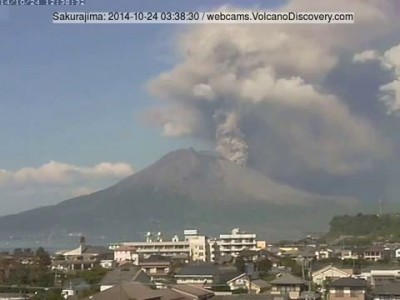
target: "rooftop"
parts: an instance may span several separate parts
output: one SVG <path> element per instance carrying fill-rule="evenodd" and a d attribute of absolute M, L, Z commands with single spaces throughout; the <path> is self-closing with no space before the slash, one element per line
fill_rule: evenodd
<path fill-rule="evenodd" d="M 367 283 L 366 281 L 362 279 L 358 279 L 351 277 L 344 277 L 346 278 L 341 278 L 334 281 L 330 284 L 330 287 L 354 287 L 365 288 L 367 287 Z"/>
<path fill-rule="evenodd" d="M 303 285 L 307 284 L 307 281 L 303 280 L 304 279 L 298 277 L 291 274 L 283 274 L 270 282 L 270 284 L 275 285 Z"/>

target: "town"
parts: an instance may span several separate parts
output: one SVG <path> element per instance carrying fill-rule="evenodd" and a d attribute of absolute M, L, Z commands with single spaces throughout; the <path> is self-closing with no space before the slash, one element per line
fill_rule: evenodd
<path fill-rule="evenodd" d="M 343 236 L 327 243 L 324 238 L 310 235 L 298 241 L 283 241 L 272 243 L 258 239 L 256 233 L 251 233 L 235 228 L 229 233 L 223 233 L 214 238 L 200 234 L 198 230 L 183 230 L 183 236 L 176 235 L 169 238 L 164 237 L 161 232 L 147 232 L 143 241 L 132 241 L 113 243 L 106 246 L 91 245 L 82 235 L 79 239 L 75 249 L 57 251 L 51 255 L 41 248 L 34 251 L 30 249 L 16 249 L 12 252 L 1 252 L 0 267 L 1 299 L 17 300 L 28 299 L 179 299 L 205 300 L 212 297 L 216 300 L 265 299 L 277 300 L 284 299 L 360 299 L 397 299 L 400 295 L 400 242 L 388 241 L 373 241 L 369 243 L 354 243 L 360 237 Z"/>

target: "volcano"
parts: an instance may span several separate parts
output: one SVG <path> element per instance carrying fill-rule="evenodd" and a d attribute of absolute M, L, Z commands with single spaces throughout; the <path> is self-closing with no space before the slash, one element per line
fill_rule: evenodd
<path fill-rule="evenodd" d="M 314 194 L 274 181 L 253 169 L 235 164 L 213 153 L 186 149 L 170 152 L 150 166 L 108 188 L 86 195 L 64 201 L 56 205 L 42 207 L 12 215 L 0 217 L 0 233 L 1 237 L 16 236 L 33 236 L 62 235 L 71 232 L 82 232 L 88 235 L 103 235 L 115 240 L 124 238 L 137 239 L 145 231 L 161 231 L 167 234 L 179 233 L 186 228 L 195 228 L 210 235 L 226 231 L 239 226 L 248 231 L 254 231 L 266 239 L 294 238 L 311 231 L 320 231 L 328 228 L 328 221 L 333 215 L 356 210 L 359 204 L 357 200 L 353 198 Z"/>

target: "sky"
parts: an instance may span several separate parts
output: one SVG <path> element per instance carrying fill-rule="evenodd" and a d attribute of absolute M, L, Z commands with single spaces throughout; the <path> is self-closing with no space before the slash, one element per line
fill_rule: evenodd
<path fill-rule="evenodd" d="M 369 1 L 328 1 L 319 4 L 312 0 L 274 1 L 225 1 L 213 0 L 202 1 L 162 0 L 140 1 L 126 0 L 87 0 L 86 11 L 211 11 L 220 8 L 271 10 L 304 9 L 328 11 L 355 11 L 358 23 L 344 29 L 335 25 L 279 26 L 274 25 L 250 26 L 201 25 L 196 27 L 184 25 L 64 25 L 51 23 L 51 12 L 62 11 L 64 7 L 0 7 L 0 140 L 0 216 L 58 202 L 106 187 L 152 163 L 171 150 L 190 147 L 223 151 L 225 146 L 239 140 L 245 142 L 247 164 L 276 180 L 313 192 L 357 197 L 364 201 L 374 201 L 381 196 L 394 204 L 399 198 L 400 163 L 396 154 L 400 151 L 399 129 L 400 95 L 399 81 L 400 75 L 399 24 L 393 12 L 400 8 L 395 1 L 383 1 L 379 4 Z M 80 6 L 67 11 L 82 11 Z M 216 121 L 221 114 L 224 121 Z"/>

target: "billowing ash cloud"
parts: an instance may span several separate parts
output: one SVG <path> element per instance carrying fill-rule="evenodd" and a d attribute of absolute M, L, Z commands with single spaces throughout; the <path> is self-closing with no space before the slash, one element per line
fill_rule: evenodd
<path fill-rule="evenodd" d="M 297 10 L 306 11 L 354 11 L 357 19 L 354 25 L 303 26 L 281 25 L 209 25 L 192 27 L 182 34 L 177 49 L 181 55 L 181 60 L 173 68 L 150 81 L 148 87 L 152 95 L 165 101 L 163 106 L 156 107 L 147 114 L 148 121 L 163 128 L 163 135 L 177 137 L 186 135 L 209 140 L 223 156 L 242 165 L 246 163 L 267 173 L 277 174 L 291 170 L 321 171 L 336 175 L 353 173 L 370 168 L 374 162 L 388 156 L 390 148 L 368 120 L 354 114 L 338 96 L 324 86 L 324 79 L 338 64 L 342 53 L 352 55 L 374 38 L 388 34 L 399 24 L 393 12 L 398 3 L 394 1 L 307 1 L 290 1 L 281 11 Z M 364 56 L 373 57 L 374 52 Z"/>
<path fill-rule="evenodd" d="M 245 166 L 247 162 L 248 156 L 248 146 L 245 140 L 243 135 L 240 130 L 237 113 L 233 112 L 228 113 L 222 110 L 213 115 L 216 121 L 216 142 L 217 144 L 216 149 L 221 155 L 227 159 L 240 165 Z"/>

